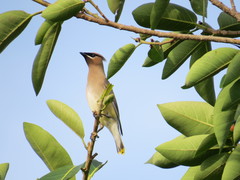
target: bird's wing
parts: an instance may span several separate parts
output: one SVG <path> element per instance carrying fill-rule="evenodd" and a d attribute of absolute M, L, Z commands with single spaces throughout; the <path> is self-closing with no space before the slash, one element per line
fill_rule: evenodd
<path fill-rule="evenodd" d="M 113 91 L 111 91 L 111 95 L 112 93 L 114 96 L 114 98 L 112 104 L 117 117 L 118 124 L 118 128 L 119 128 L 121 134 L 123 134 L 122 129 L 121 123 L 120 120 L 120 116 L 118 107 L 116 97 L 115 96 Z M 106 89 L 109 83 L 106 79 L 105 83 L 105 87 Z"/>

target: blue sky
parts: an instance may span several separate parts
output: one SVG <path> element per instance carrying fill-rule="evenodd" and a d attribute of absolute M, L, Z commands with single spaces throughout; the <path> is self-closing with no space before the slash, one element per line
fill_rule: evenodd
<path fill-rule="evenodd" d="M 85 95 L 85 91 L 87 72 L 87 66 L 83 58 L 79 53 L 83 51 L 100 53 L 108 60 L 119 47 L 129 43 L 136 43 L 131 39 L 139 36 L 137 34 L 101 26 L 79 19 L 73 18 L 63 24 L 62 30 L 46 74 L 45 81 L 39 96 L 35 96 L 31 81 L 31 70 L 34 59 L 39 47 L 34 45 L 35 34 L 44 19 L 38 16 L 33 18 L 26 30 L 0 55 L 0 80 L 1 84 L 0 103 L 0 134 L 1 148 L 0 163 L 9 162 L 11 166 L 6 179 L 23 179 L 30 180 L 38 178 L 49 172 L 44 164 L 31 148 L 24 136 L 23 127 L 23 122 L 28 122 L 36 124 L 48 131 L 62 144 L 69 153 L 74 163 L 78 165 L 85 161 L 86 153 L 79 138 L 67 127 L 51 113 L 46 104 L 46 100 L 55 99 L 64 102 L 76 110 L 84 123 L 87 142 L 94 124 L 92 114 L 88 107 Z M 148 68 L 141 67 L 146 57 L 149 48 L 146 44 L 137 49 L 123 68 L 109 81 L 115 85 L 114 89 L 119 105 L 124 135 L 123 139 L 126 149 L 126 155 L 117 155 L 113 139 L 107 129 L 101 131 L 94 151 L 98 153 L 97 160 L 104 162 L 108 160 L 107 164 L 97 173 L 95 179 L 101 180 L 106 179 L 180 179 L 188 168 L 183 166 L 172 169 L 161 169 L 152 165 L 144 164 L 155 152 L 154 148 L 160 144 L 172 139 L 179 135 L 177 131 L 167 125 L 155 104 L 177 101 L 202 101 L 193 89 L 184 90 L 180 89 L 184 83 L 188 68 L 188 63 L 184 64 L 176 73 L 166 80 L 160 80 L 164 63 Z M 24 10 L 29 13 L 40 11 L 43 7 L 31 1 L 24 0 L 22 1 L 13 0 L 1 2 L 0 13 L 11 10 Z M 131 13 L 135 8 L 144 3 L 151 2 L 144 0 L 127 1 L 119 22 L 125 24 L 137 26 L 133 19 Z M 210 6 L 211 13 L 206 21 L 214 27 L 218 28 L 216 20 L 219 12 L 217 8 Z M 115 18 L 108 9 L 106 1 L 95 1 L 109 19 Z M 181 5 L 189 7 L 189 0 L 181 1 Z M 224 45 L 222 44 L 214 44 L 213 49 Z M 107 69 L 108 61 L 105 61 L 105 72 Z M 77 179 L 82 179 L 80 172 Z M 177 4 L 179 1 L 170 1 Z"/>

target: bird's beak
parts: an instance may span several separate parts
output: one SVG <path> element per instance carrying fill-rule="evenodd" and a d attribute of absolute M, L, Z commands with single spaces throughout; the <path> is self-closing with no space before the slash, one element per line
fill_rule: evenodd
<path fill-rule="evenodd" d="M 85 58 L 87 55 L 85 52 L 80 52 L 81 55 Z"/>

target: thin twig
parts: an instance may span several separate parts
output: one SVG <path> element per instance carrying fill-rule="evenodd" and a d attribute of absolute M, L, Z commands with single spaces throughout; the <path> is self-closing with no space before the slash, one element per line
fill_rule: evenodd
<path fill-rule="evenodd" d="M 98 18 L 92 17 L 83 13 L 79 13 L 75 16 L 78 18 L 80 18 L 90 22 L 93 22 L 98 24 L 112 27 L 117 29 L 124 30 L 137 33 L 147 34 L 153 36 L 162 37 L 166 37 L 183 40 L 191 40 L 206 41 L 210 41 L 223 43 L 240 44 L 240 40 L 231 38 L 214 36 L 201 35 L 185 34 L 179 34 L 171 32 L 164 32 L 153 30 L 142 28 L 140 28 L 133 26 L 126 25 L 118 23 L 112 21 L 108 21 L 108 23 L 105 19 L 101 18 Z M 32 0 L 44 6 L 48 6 L 49 3 L 46 4 L 45 1 L 39 0 Z M 215 2 L 217 0 L 210 0 L 211 2 Z"/>
<path fill-rule="evenodd" d="M 108 19 L 99 8 L 98 5 L 97 5 L 91 0 L 87 0 L 87 2 L 89 2 L 100 14 L 108 23 L 109 20 Z"/>
<path fill-rule="evenodd" d="M 151 42 L 142 40 L 139 38 L 132 38 L 137 42 L 138 42 L 142 44 L 155 45 L 161 45 L 159 46 L 166 44 L 171 43 L 176 40 L 172 39 L 167 41 L 159 42 Z"/>
<path fill-rule="evenodd" d="M 218 0 L 210 0 L 211 3 L 226 13 L 237 19 L 237 21 L 240 21 L 240 14 L 236 11 L 232 11 L 232 9 L 228 7 L 224 4 Z"/>
<path fill-rule="evenodd" d="M 236 12 L 236 8 L 234 0 L 230 0 L 231 6 L 232 6 L 232 10 Z"/>

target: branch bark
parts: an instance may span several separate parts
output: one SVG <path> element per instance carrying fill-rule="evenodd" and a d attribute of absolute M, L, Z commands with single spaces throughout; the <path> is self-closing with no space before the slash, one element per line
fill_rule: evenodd
<path fill-rule="evenodd" d="M 233 17 L 237 19 L 237 21 L 240 21 L 240 14 L 236 11 L 235 11 L 228 7 L 220 1 L 218 0 L 210 0 L 211 3 L 220 9 Z"/>
<path fill-rule="evenodd" d="M 240 44 L 240 40 L 231 38 L 214 36 L 201 35 L 183 34 L 178 34 L 171 32 L 164 32 L 153 30 L 126 25 L 114 22 L 109 20 L 110 21 L 106 21 L 106 19 L 98 17 L 94 17 L 83 13 L 79 13 L 75 16 L 78 18 L 91 22 L 98 23 L 96 24 L 112 27 L 120 30 L 124 30 L 136 33 L 148 34 L 148 35 L 160 37 L 166 37 L 183 40 L 190 40 L 207 41 L 211 41 L 216 42 L 223 43 Z M 50 3 L 47 2 L 42 0 L 32 0 L 44 6 L 48 6 Z M 215 2 L 217 0 L 210 0 L 211 2 Z M 227 32 L 223 33 L 226 34 L 226 33 Z M 239 33 L 240 32 L 236 33 L 239 34 Z M 239 19 L 240 21 L 240 16 Z"/>
<path fill-rule="evenodd" d="M 83 174 L 83 178 L 81 179 L 86 180 L 87 180 L 89 175 L 90 167 L 94 158 L 97 156 L 97 153 L 93 155 L 93 151 L 95 143 L 97 136 L 99 124 L 99 117 L 101 116 L 95 116 L 95 120 L 92 134 L 91 135 L 91 139 L 90 137 L 91 141 L 88 144 L 87 149 L 88 155 L 87 153 L 87 158 L 85 163 L 85 167 L 82 170 Z"/>

